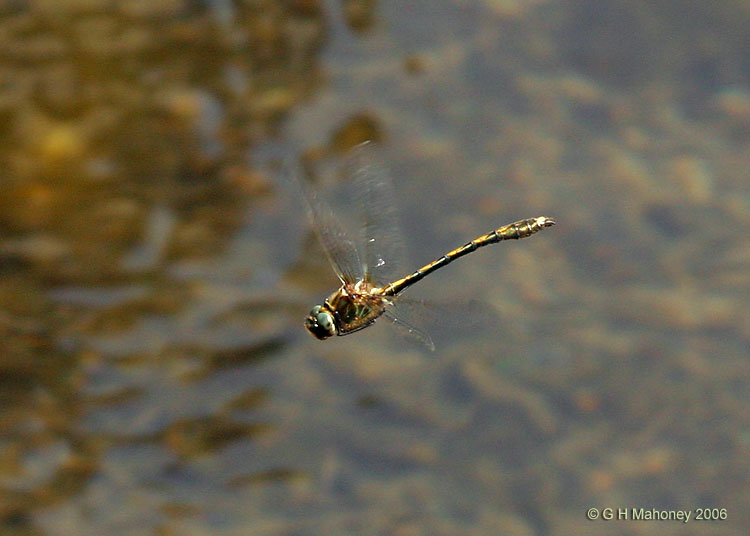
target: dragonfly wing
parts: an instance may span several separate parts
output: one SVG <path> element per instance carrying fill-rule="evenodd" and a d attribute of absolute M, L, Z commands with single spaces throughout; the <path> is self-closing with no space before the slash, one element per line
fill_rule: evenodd
<path fill-rule="evenodd" d="M 399 323 L 394 322 L 401 332 L 413 338 L 420 335 L 430 341 L 424 345 L 434 348 L 434 344 L 428 333 L 433 333 L 438 340 L 438 346 L 448 341 L 454 341 L 466 337 L 479 336 L 488 337 L 497 330 L 501 323 L 497 311 L 488 304 L 475 300 L 439 300 L 441 301 L 413 299 L 406 297 L 399 297 L 390 302 L 385 314 L 389 318 L 396 317 Z M 398 324 L 404 325 L 413 330 L 417 335 L 405 333 Z"/>
<path fill-rule="evenodd" d="M 370 141 L 353 148 L 344 161 L 344 170 L 351 179 L 351 184 L 358 206 L 362 222 L 360 239 L 363 256 L 365 276 L 374 283 L 384 284 L 402 276 L 402 263 L 406 256 L 406 248 L 400 228 L 393 185 L 390 174 L 377 155 L 377 151 Z"/>
<path fill-rule="evenodd" d="M 326 201 L 321 197 L 319 192 L 300 176 L 298 167 L 285 161 L 286 175 L 294 177 L 294 181 L 302 191 L 302 195 L 306 201 L 307 209 L 312 225 L 338 278 L 344 283 L 360 281 L 364 276 L 363 264 L 356 244 L 345 230 Z"/>
<path fill-rule="evenodd" d="M 416 341 L 431 351 L 435 351 L 435 346 L 429 334 L 397 316 L 392 311 L 385 311 L 384 316 L 391 321 L 393 325 L 401 335 L 408 339 Z"/>

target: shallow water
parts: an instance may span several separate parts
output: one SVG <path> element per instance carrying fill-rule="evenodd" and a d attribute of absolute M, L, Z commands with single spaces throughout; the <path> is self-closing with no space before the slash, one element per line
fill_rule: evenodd
<path fill-rule="evenodd" d="M 13 535 L 188 534 L 236 535 L 369 534 L 736 534 L 747 524 L 747 363 L 750 334 L 750 155 L 750 12 L 743 2 L 562 1 L 379 2 L 121 2 L 114 11 L 108 2 L 72 0 L 65 2 L 9 2 L 0 8 L 0 163 L 0 533 Z M 302 318 L 335 288 L 336 281 L 278 164 L 290 155 L 331 156 L 366 138 L 379 140 L 392 172 L 412 270 L 474 237 L 519 218 L 548 215 L 559 225 L 527 240 L 490 246 L 445 268 L 409 290 L 409 297 L 451 301 L 479 300 L 496 315 L 490 326 L 471 322 L 437 334 L 434 354 L 408 344 L 382 323 L 354 335 L 318 343 L 303 332 Z M 586 521 L 590 507 L 684 510 L 726 508 L 726 521 Z"/>

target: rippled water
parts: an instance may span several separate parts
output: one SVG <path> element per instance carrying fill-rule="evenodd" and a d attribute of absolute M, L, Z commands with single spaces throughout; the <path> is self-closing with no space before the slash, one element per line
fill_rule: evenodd
<path fill-rule="evenodd" d="M 17 1 L 0 5 L 0 458 L 0 533 L 14 535 L 191 534 L 430 534 L 736 534 L 747 522 L 747 362 L 750 337 L 750 155 L 750 12 L 744 2 L 554 0 L 277 2 L 99 1 Z M 489 247 L 436 273 L 409 292 L 411 297 L 453 301 L 480 300 L 493 321 L 455 325 L 438 333 L 435 354 L 412 347 L 381 323 L 355 335 L 318 343 L 303 332 L 302 321 L 309 308 L 335 289 L 336 281 L 304 217 L 302 205 L 280 170 L 281 159 L 297 156 L 309 163 L 335 156 L 362 139 L 378 139 L 393 173 L 412 269 L 501 224 L 541 214 L 555 217 L 559 225 L 528 240 Z M 585 521 L 587 508 L 728 509 L 726 521 Z"/>

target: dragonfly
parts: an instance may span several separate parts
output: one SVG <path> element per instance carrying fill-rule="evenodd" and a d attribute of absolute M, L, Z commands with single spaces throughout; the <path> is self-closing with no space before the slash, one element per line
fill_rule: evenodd
<path fill-rule="evenodd" d="M 351 150 L 345 159 L 345 173 L 358 200 L 361 223 L 358 233 L 353 234 L 348 231 L 318 191 L 298 177 L 297 181 L 302 188 L 312 226 L 341 284 L 323 303 L 314 306 L 304 321 L 305 328 L 311 335 L 320 340 L 352 334 L 373 325 L 381 316 L 387 318 L 405 335 L 415 337 L 429 349 L 434 351 L 434 344 L 428 334 L 415 324 L 419 319 L 407 319 L 406 310 L 401 304 L 409 304 L 408 310 L 414 311 L 413 303 L 402 297 L 403 292 L 425 277 L 455 261 L 485 246 L 503 241 L 527 238 L 556 223 L 553 218 L 543 216 L 523 219 L 498 228 L 474 239 L 404 276 L 398 273 L 405 251 L 394 203 L 394 190 L 389 172 L 375 156 L 371 142 L 365 142 Z"/>

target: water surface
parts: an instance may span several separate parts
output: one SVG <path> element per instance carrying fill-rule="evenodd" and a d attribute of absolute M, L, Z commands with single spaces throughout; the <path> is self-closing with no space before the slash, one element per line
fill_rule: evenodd
<path fill-rule="evenodd" d="M 0 6 L 0 163 L 0 532 L 13 535 L 556 534 L 619 533 L 735 534 L 747 524 L 747 367 L 750 312 L 750 155 L 750 12 L 743 1 L 657 3 L 573 0 L 434 2 L 119 2 L 20 2 Z M 365 138 L 378 139 L 394 175 L 412 269 L 501 224 L 542 214 L 555 217 L 559 225 L 526 241 L 491 246 L 421 281 L 413 297 L 483 301 L 498 316 L 492 328 L 471 324 L 442 337 L 434 355 L 409 345 L 382 324 L 352 336 L 319 343 L 304 333 L 302 318 L 337 284 L 292 192 L 278 168 L 280 157 L 334 155 Z M 728 520 L 718 522 L 587 522 L 587 508 L 728 509 Z"/>

